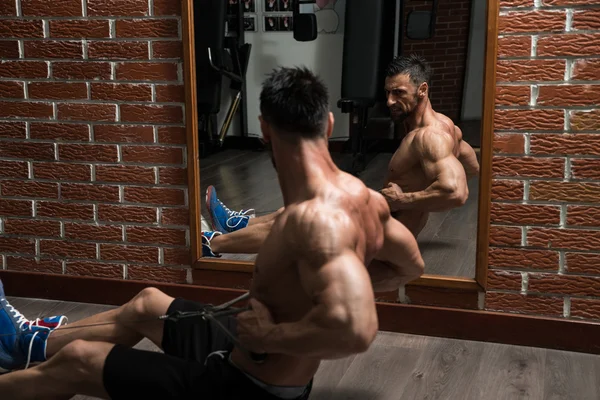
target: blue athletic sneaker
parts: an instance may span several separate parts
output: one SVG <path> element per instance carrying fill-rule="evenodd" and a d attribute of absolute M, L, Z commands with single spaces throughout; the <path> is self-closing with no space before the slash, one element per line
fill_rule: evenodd
<path fill-rule="evenodd" d="M 216 258 L 222 257 L 218 254 L 215 254 L 212 250 L 210 246 L 210 243 L 214 236 L 217 236 L 222 234 L 221 232 L 215 231 L 212 231 L 208 232 L 201 232 L 202 244 L 202 256 L 205 257 L 218 257 Z"/>
<path fill-rule="evenodd" d="M 248 225 L 249 219 L 254 217 L 254 209 L 235 211 L 231 210 L 218 199 L 216 189 L 212 186 L 208 186 L 206 194 L 206 206 L 208 210 L 213 231 L 218 231 L 222 233 L 230 233 L 246 227 Z"/>
<path fill-rule="evenodd" d="M 8 302 L 5 296 L 2 283 L 0 280 L 0 373 L 5 373 L 17 369 L 28 368 L 30 363 L 41 362 L 46 360 L 46 343 L 49 335 L 53 329 L 42 326 L 34 326 Z"/>
<path fill-rule="evenodd" d="M 37 318 L 36 320 L 25 322 L 31 326 L 36 326 L 45 327 L 54 330 L 58 328 L 64 324 L 65 326 L 69 320 L 66 316 L 62 315 L 63 316 L 53 316 L 41 318 Z"/>

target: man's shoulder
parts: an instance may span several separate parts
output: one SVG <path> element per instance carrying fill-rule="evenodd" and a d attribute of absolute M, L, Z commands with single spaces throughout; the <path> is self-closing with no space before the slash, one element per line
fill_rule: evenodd
<path fill-rule="evenodd" d="M 424 154 L 433 151 L 437 152 L 446 149 L 451 152 L 454 147 L 455 143 L 454 135 L 441 127 L 435 126 L 427 126 L 415 130 L 412 142 L 413 148 L 420 153 Z"/>
<path fill-rule="evenodd" d="M 293 206 L 287 213 L 285 221 L 284 232 L 288 243 L 302 249 L 302 251 L 311 251 L 319 253 L 326 252 L 335 252 L 341 249 L 346 248 L 356 241 L 357 230 L 353 219 L 349 212 L 343 208 L 335 207 L 324 202 L 311 200 L 301 204 Z"/>
<path fill-rule="evenodd" d="M 349 213 L 345 210 L 320 200 L 310 200 L 291 207 L 285 211 L 286 215 L 286 228 L 293 230 L 322 229 L 328 229 L 334 226 L 341 226 L 351 221 Z"/>

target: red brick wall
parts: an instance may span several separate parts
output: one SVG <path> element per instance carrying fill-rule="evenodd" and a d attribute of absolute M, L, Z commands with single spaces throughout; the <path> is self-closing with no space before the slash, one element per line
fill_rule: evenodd
<path fill-rule="evenodd" d="M 490 250 L 489 259 L 489 292 L 486 297 L 486 309 L 561 317 L 600 319 L 600 208 L 597 204 L 600 200 L 600 80 L 600 10 L 597 0 L 501 0 L 494 144 Z"/>
<path fill-rule="evenodd" d="M 411 40 L 404 36 L 403 51 L 405 55 L 415 53 L 424 57 L 430 62 L 433 72 L 430 90 L 430 96 L 433 108 L 438 112 L 442 113 L 456 121 L 460 120 L 464 82 L 464 76 L 467 58 L 468 42 L 471 8 L 471 0 L 439 0 L 438 7 L 436 28 L 434 36 L 427 40 Z M 432 0 L 412 0 L 405 3 L 405 19 L 410 12 L 417 10 L 422 11 L 431 10 Z"/>
<path fill-rule="evenodd" d="M 0 0 L 0 196 L 0 251 L 3 269 L 133 279 L 151 279 L 186 282 L 189 233 L 187 196 L 180 2 L 169 0 Z"/>

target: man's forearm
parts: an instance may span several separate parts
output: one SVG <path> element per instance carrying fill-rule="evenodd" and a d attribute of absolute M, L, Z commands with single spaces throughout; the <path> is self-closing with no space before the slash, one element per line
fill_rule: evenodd
<path fill-rule="evenodd" d="M 282 354 L 291 356 L 324 359 L 339 359 L 365 350 L 371 342 L 363 334 L 343 323 L 333 323 L 329 325 L 324 325 L 316 322 L 309 316 L 297 322 L 277 324 L 265 339 L 265 353 Z M 360 325 L 368 324 L 369 321 L 355 321 Z M 376 321 L 376 314 L 369 316 Z"/>
<path fill-rule="evenodd" d="M 389 202 L 391 212 L 401 210 L 419 209 L 419 211 L 432 212 L 437 212 L 449 210 L 461 204 L 462 200 L 456 192 L 443 188 L 436 182 L 424 190 L 416 192 L 403 193 L 399 193 L 396 199 Z"/>

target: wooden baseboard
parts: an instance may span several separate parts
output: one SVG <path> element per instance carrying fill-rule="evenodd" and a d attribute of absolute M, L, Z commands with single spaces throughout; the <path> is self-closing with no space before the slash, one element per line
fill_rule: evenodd
<path fill-rule="evenodd" d="M 183 297 L 190 300 L 212 303 L 223 303 L 242 294 L 246 290 L 229 289 L 183 284 L 171 284 L 145 281 L 123 280 L 37 273 L 9 271 L 0 271 L 0 279 L 4 285 L 5 295 L 12 297 L 23 297 L 87 303 L 111 305 L 121 305 L 127 302 L 143 289 L 149 287 L 156 287 L 172 297 Z"/>
<path fill-rule="evenodd" d="M 514 314 L 399 304 L 377 303 L 379 316 L 380 330 L 394 332 L 439 337 L 547 348 L 596 354 L 600 354 L 600 323 L 528 316 Z M 152 282 L 109 279 L 8 271 L 0 271 L 0 276 L 7 296 L 36 298 L 113 305 L 120 305 L 126 302 L 145 287 L 155 287 L 174 297 L 184 297 L 191 300 L 214 304 L 222 303 L 245 292 L 244 290 L 191 285 L 156 283 Z"/>

